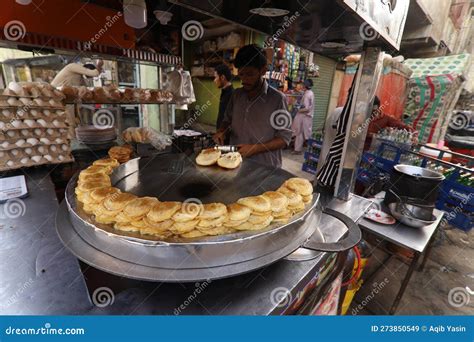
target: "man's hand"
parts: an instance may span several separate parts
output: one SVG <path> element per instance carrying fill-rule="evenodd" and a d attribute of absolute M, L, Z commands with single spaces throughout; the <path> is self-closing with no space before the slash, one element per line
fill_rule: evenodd
<path fill-rule="evenodd" d="M 245 159 L 245 157 L 249 157 L 256 154 L 260 153 L 259 145 L 253 144 L 239 144 L 238 146 L 237 144 L 238 150 L 238 151 Z"/>
<path fill-rule="evenodd" d="M 215 143 L 219 145 L 223 145 L 224 144 L 225 136 L 225 131 L 218 131 L 213 135 L 213 139 Z"/>

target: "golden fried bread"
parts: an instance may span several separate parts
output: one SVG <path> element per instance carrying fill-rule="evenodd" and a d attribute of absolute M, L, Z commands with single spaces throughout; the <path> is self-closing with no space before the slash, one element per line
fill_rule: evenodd
<path fill-rule="evenodd" d="M 291 217 L 291 209 L 290 211 L 287 207 L 285 210 L 278 212 L 272 212 L 272 216 L 275 218 L 283 217 L 286 216 L 290 215 Z"/>
<path fill-rule="evenodd" d="M 147 218 L 152 221 L 157 222 L 165 221 L 170 219 L 181 207 L 181 202 L 168 201 L 170 202 L 160 202 L 154 205 L 151 209 L 147 214 Z"/>
<path fill-rule="evenodd" d="M 196 158 L 196 162 L 198 165 L 205 166 L 209 166 L 215 164 L 221 155 L 221 151 L 217 149 L 212 148 L 208 148 L 201 151 L 199 155 Z"/>
<path fill-rule="evenodd" d="M 86 175 L 87 174 L 91 174 L 102 173 L 107 175 L 111 174 L 112 170 L 113 169 L 109 166 L 97 165 L 92 165 L 87 168 L 83 170 L 82 170 L 80 174 Z"/>
<path fill-rule="evenodd" d="M 92 208 L 93 212 L 95 216 L 114 216 L 118 215 L 122 210 L 121 209 L 117 210 L 110 210 L 105 207 L 104 206 L 104 201 L 100 202 L 102 203 L 95 204 Z M 106 198 L 110 196 L 116 196 L 119 194 L 113 194 L 106 197 Z"/>
<path fill-rule="evenodd" d="M 165 239 L 166 238 L 168 238 L 173 235 L 172 232 L 168 231 L 169 230 L 163 231 L 157 230 L 156 228 L 149 226 L 145 226 L 147 227 L 141 227 L 140 229 L 140 233 L 146 235 L 150 235 Z"/>
<path fill-rule="evenodd" d="M 108 175 L 104 173 L 100 173 L 84 174 L 83 175 L 82 172 L 79 175 L 78 185 L 79 184 L 80 184 L 87 181 L 99 181 L 110 182 L 110 179 Z"/>
<path fill-rule="evenodd" d="M 258 196 L 254 196 L 242 198 L 237 201 L 238 204 L 241 204 L 248 207 L 253 211 L 260 212 L 266 212 L 271 210 L 271 205 L 270 201 L 266 198 L 260 195 Z"/>
<path fill-rule="evenodd" d="M 272 214 L 272 212 L 270 209 L 269 211 L 261 212 L 256 211 L 252 211 L 252 215 L 257 216 L 268 216 Z"/>
<path fill-rule="evenodd" d="M 158 199 L 154 197 L 140 197 L 134 199 L 126 204 L 126 205 L 123 209 L 123 213 L 127 216 L 132 218 L 143 217 L 152 209 L 154 205 L 158 203 Z"/>
<path fill-rule="evenodd" d="M 100 202 L 106 197 L 113 194 L 119 193 L 121 192 L 118 188 L 110 187 L 105 187 L 103 188 L 99 188 L 92 191 L 88 194 L 88 202 L 86 202 L 91 204 L 95 203 L 99 203 Z"/>
<path fill-rule="evenodd" d="M 214 227 L 210 228 L 204 228 L 197 226 L 197 230 L 198 230 L 207 235 L 211 235 L 213 236 L 217 235 L 228 234 L 234 232 L 235 232 L 235 230 L 231 228 L 223 226 Z"/>
<path fill-rule="evenodd" d="M 271 205 L 271 210 L 274 212 L 279 212 L 285 210 L 288 205 L 288 199 L 286 196 L 279 192 L 275 191 L 268 191 L 262 194 L 262 196 L 266 198 L 270 201 Z"/>
<path fill-rule="evenodd" d="M 114 226 L 115 229 L 128 232 L 139 232 L 140 230 L 140 229 L 134 226 L 129 223 L 115 223 Z"/>
<path fill-rule="evenodd" d="M 100 188 L 109 187 L 110 185 L 110 180 L 109 182 L 99 181 L 86 181 L 88 182 L 84 182 L 77 186 L 75 190 L 77 194 L 78 193 L 85 192 L 89 192 L 95 189 Z"/>
<path fill-rule="evenodd" d="M 274 217 L 270 216 L 262 223 L 258 224 L 253 224 L 249 222 L 246 222 L 241 225 L 234 227 L 234 229 L 239 230 L 260 230 L 266 228 L 272 222 L 273 218 Z"/>
<path fill-rule="evenodd" d="M 99 216 L 96 215 L 95 217 L 95 221 L 99 223 L 106 224 L 111 224 L 116 222 L 115 220 L 115 216 L 109 216 L 105 215 Z"/>
<path fill-rule="evenodd" d="M 184 238 L 194 238 L 206 236 L 207 234 L 200 231 L 196 229 L 194 229 L 186 233 L 181 234 L 180 236 Z"/>
<path fill-rule="evenodd" d="M 293 191 L 289 189 L 284 186 L 281 186 L 277 191 L 285 195 L 288 199 L 288 206 L 300 205 L 299 204 L 301 201 L 302 203 L 302 196 L 296 192 Z"/>
<path fill-rule="evenodd" d="M 191 221 L 179 222 L 174 222 L 172 226 L 168 229 L 172 232 L 176 234 L 182 234 L 190 231 L 194 229 L 197 225 L 199 221 L 200 220 L 189 220 Z"/>
<path fill-rule="evenodd" d="M 242 162 L 242 157 L 239 152 L 231 152 L 221 155 L 217 161 L 217 163 L 220 167 L 228 169 L 234 169 L 238 167 L 239 167 Z"/>
<path fill-rule="evenodd" d="M 266 221 L 272 215 L 261 216 L 251 215 L 248 220 L 249 223 L 254 224 L 260 224 Z"/>
<path fill-rule="evenodd" d="M 287 180 L 284 184 L 287 188 L 296 192 L 303 196 L 308 196 L 312 194 L 313 192 L 313 188 L 311 183 L 309 180 L 302 178 L 295 177 Z"/>
<path fill-rule="evenodd" d="M 240 225 L 246 222 L 247 222 L 248 219 L 243 219 L 245 220 L 226 220 L 223 224 L 223 226 L 232 228 Z"/>
<path fill-rule="evenodd" d="M 191 221 L 196 219 L 200 213 L 202 209 L 202 204 L 200 204 L 192 202 L 183 202 L 180 209 L 170 218 L 176 222 L 182 222 Z"/>
<path fill-rule="evenodd" d="M 112 158 L 109 157 L 109 158 L 100 159 L 93 162 L 93 165 L 104 166 L 106 166 L 114 168 L 118 167 L 120 164 L 116 159 Z"/>
<path fill-rule="evenodd" d="M 106 197 L 103 202 L 103 206 L 107 209 L 112 211 L 121 210 L 125 207 L 128 203 L 137 198 L 138 197 L 130 193 L 120 193 L 118 194 L 113 194 Z"/>
<path fill-rule="evenodd" d="M 292 211 L 294 213 L 300 212 L 300 211 L 304 210 L 305 206 L 303 202 L 302 202 L 297 205 L 293 206 L 288 206 L 288 209 Z"/>
<path fill-rule="evenodd" d="M 156 222 L 150 220 L 146 215 L 142 220 L 149 226 L 153 228 L 157 231 L 159 232 L 163 232 L 168 231 L 170 227 L 174 224 L 174 221 L 170 219 L 164 221 Z"/>
<path fill-rule="evenodd" d="M 236 221 L 247 220 L 250 215 L 252 211 L 250 208 L 241 204 L 235 203 L 234 203 L 227 205 L 228 220 L 232 221 Z"/>
<path fill-rule="evenodd" d="M 219 217 L 226 216 L 227 212 L 227 208 L 225 204 L 221 203 L 210 203 L 202 205 L 202 209 L 200 214 L 199 215 L 199 219 L 204 220 L 211 220 Z"/>
<path fill-rule="evenodd" d="M 201 219 L 198 224 L 197 226 L 198 228 L 201 227 L 205 228 L 212 227 L 222 226 L 223 224 L 227 219 L 227 215 L 223 215 L 221 216 L 213 219 L 205 220 Z"/>
<path fill-rule="evenodd" d="M 313 197 L 313 195 L 309 195 L 307 196 L 302 196 L 303 202 L 306 204 L 312 201 Z"/>

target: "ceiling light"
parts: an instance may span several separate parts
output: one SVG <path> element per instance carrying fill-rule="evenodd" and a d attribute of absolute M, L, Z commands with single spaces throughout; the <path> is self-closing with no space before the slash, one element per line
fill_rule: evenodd
<path fill-rule="evenodd" d="M 145 0 L 123 0 L 124 19 L 125 23 L 129 26 L 133 28 L 139 29 L 147 27 L 147 10 Z"/>
<path fill-rule="evenodd" d="M 287 15 L 289 12 L 288 10 L 276 8 L 266 7 L 260 7 L 258 8 L 249 9 L 251 10 L 248 12 L 262 16 L 269 17 L 275 17 Z"/>
<path fill-rule="evenodd" d="M 321 45 L 324 48 L 340 48 L 344 47 L 348 45 L 348 42 L 344 40 L 337 40 L 339 41 L 334 40 L 336 41 L 330 41 L 322 42 Z"/>
<path fill-rule="evenodd" d="M 16 0 L 17 3 L 21 5 L 27 5 L 31 4 L 32 0 Z"/>
<path fill-rule="evenodd" d="M 153 12 L 157 20 L 163 25 L 167 25 L 170 20 L 171 20 L 173 15 L 171 12 L 159 10 L 158 10 L 153 11 Z"/>

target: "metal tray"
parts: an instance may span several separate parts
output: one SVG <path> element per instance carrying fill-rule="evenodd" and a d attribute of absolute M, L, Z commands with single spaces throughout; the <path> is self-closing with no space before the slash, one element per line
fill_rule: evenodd
<path fill-rule="evenodd" d="M 72 227 L 78 235 L 90 245 L 116 258 L 139 265 L 172 270 L 202 270 L 210 268 L 247 263 L 253 260 L 265 259 L 266 264 L 273 262 L 289 254 L 304 243 L 317 230 L 320 211 L 315 210 L 320 195 L 316 194 L 304 212 L 296 216 L 286 225 L 272 225 L 261 231 L 244 232 L 204 238 L 162 241 L 137 234 L 116 231 L 111 226 L 98 224 L 82 211 L 75 201 L 74 189 L 77 182 L 77 174 L 69 182 L 66 192 L 66 202 Z M 202 201 L 202 203 L 215 202 L 231 203 L 242 197 L 253 195 L 276 189 L 287 179 L 293 175 L 281 169 L 276 169 L 248 160 L 235 170 L 225 170 L 218 167 L 200 167 L 194 164 L 194 157 L 190 158 L 184 155 L 165 155 L 152 158 L 137 158 L 122 165 L 111 175 L 113 186 L 140 196 L 155 196 L 163 200 L 185 201 L 190 199 Z M 238 267 L 240 274 L 246 269 Z"/>

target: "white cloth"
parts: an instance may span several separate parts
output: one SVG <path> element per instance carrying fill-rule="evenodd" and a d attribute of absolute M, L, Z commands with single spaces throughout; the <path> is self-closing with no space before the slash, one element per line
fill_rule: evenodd
<path fill-rule="evenodd" d="M 314 107 L 314 93 L 310 90 L 306 90 L 301 100 L 301 108 L 297 113 L 293 121 L 292 126 L 293 136 L 296 136 L 294 150 L 298 152 L 302 151 L 305 140 L 311 138 L 312 132 L 313 117 Z"/>
<path fill-rule="evenodd" d="M 71 86 L 81 86 L 82 84 L 83 76 L 92 77 L 96 77 L 99 75 L 99 71 L 97 69 L 93 70 L 86 68 L 80 64 L 74 63 L 70 63 L 63 68 L 56 76 L 51 83 L 52 87 Z"/>
<path fill-rule="evenodd" d="M 176 103 L 176 109 L 180 109 L 187 110 L 187 105 L 192 103 L 196 101 L 190 73 L 188 71 L 175 69 L 167 74 L 167 78 L 168 82 L 165 89 L 173 93 Z"/>

